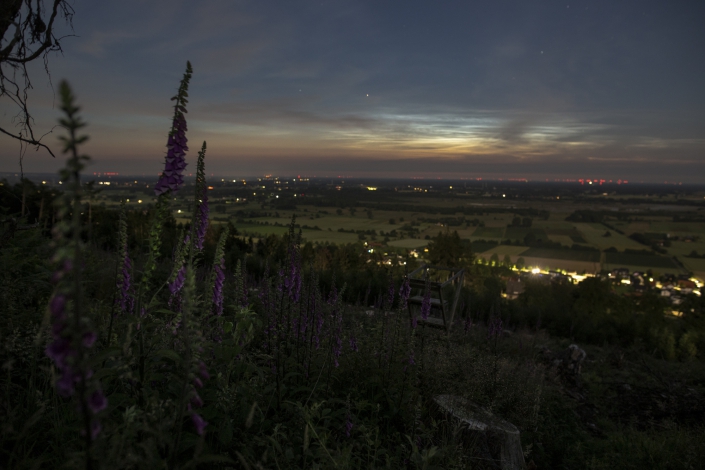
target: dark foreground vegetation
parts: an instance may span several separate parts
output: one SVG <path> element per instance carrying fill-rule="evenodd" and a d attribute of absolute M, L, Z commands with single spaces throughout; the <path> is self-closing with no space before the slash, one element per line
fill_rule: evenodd
<path fill-rule="evenodd" d="M 205 142 L 199 153 L 191 223 L 177 225 L 168 209 L 171 193 L 179 189 L 185 138 L 186 74 L 178 93 L 164 174 L 157 185 L 158 203 L 148 210 L 89 210 L 84 202 L 89 188 L 79 180 L 84 159 L 78 152 L 80 121 L 68 86 L 61 87 L 69 160 L 62 174 L 63 193 L 28 193 L 26 184 L 2 186 L 2 225 L 0 229 L 0 365 L 0 467 L 9 468 L 495 468 L 435 412 L 431 401 L 438 393 L 464 396 L 520 428 L 525 458 L 531 468 L 702 468 L 705 463 L 705 365 L 705 320 L 702 297 L 692 296 L 682 317 L 666 317 L 659 298 L 617 296 L 608 283 L 593 277 L 576 286 L 558 282 L 531 282 L 516 301 L 502 298 L 504 268 L 473 264 L 468 248 L 447 233 L 432 240 L 430 258 L 468 268 L 455 325 L 449 333 L 409 321 L 407 272 L 414 264 L 383 266 L 360 256 L 354 245 L 329 248 L 329 262 L 322 266 L 313 263 L 320 247 L 302 245 L 293 223 L 288 235 L 254 241 L 239 237 L 233 225 L 210 225 L 204 172 Z M 562 351 L 576 341 L 588 353 L 581 372 L 566 373 L 558 364 Z M 52 223 L 31 225 L 33 215 L 52 207 Z"/>

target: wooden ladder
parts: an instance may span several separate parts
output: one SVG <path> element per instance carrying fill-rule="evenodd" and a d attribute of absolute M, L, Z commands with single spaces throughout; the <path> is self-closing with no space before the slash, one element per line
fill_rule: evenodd
<path fill-rule="evenodd" d="M 424 264 L 408 275 L 409 283 L 412 294 L 408 301 L 408 309 L 411 322 L 416 314 L 417 322 L 427 324 L 431 326 L 442 328 L 449 332 L 452 325 L 464 278 L 464 269 L 455 269 Z M 441 317 L 429 316 L 425 321 L 416 310 L 421 308 L 427 286 L 430 292 L 431 311 L 440 311 Z M 450 272 L 446 281 L 431 281 L 429 270 Z M 452 285 L 454 289 L 454 295 L 452 294 L 452 304 L 447 303 L 450 299 L 445 299 L 443 289 Z"/>

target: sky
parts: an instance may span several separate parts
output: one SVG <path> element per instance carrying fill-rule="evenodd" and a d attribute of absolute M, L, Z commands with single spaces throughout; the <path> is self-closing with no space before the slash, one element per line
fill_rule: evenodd
<path fill-rule="evenodd" d="M 67 78 L 76 95 L 91 138 L 83 150 L 93 158 L 88 171 L 155 176 L 161 172 L 172 115 L 171 104 L 188 59 L 193 65 L 188 107 L 189 171 L 194 169 L 197 150 L 207 140 L 206 172 L 219 176 L 291 175 L 456 178 L 593 178 L 704 183 L 705 164 L 705 2 L 694 0 L 562 0 L 316 0 L 198 0 L 122 0 L 118 2 L 74 0 L 73 33 L 64 26 L 63 54 L 49 56 L 52 87 Z M 39 63 L 30 68 L 34 85 L 29 102 L 39 135 L 51 129 L 60 115 L 50 82 Z M 63 158 L 30 148 L 22 159 L 25 172 L 51 172 L 63 166 Z M 0 171 L 19 171 L 19 144 L 7 136 L 0 136 Z M 0 99 L 0 126 L 9 129 L 16 110 L 5 98 Z M 59 154 L 58 128 L 43 140 Z"/>

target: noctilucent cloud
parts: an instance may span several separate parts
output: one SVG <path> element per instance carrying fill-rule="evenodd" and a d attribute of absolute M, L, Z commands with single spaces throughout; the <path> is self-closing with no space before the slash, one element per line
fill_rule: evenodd
<path fill-rule="evenodd" d="M 193 65 L 188 107 L 189 171 L 195 171 L 196 149 L 207 139 L 207 174 L 241 176 L 268 174 L 320 176 L 590 178 L 703 183 L 705 171 L 705 50 L 705 2 L 640 0 L 480 0 L 476 1 L 366 0 L 273 1 L 269 0 L 168 0 L 106 2 L 75 0 L 74 36 L 63 39 L 64 54 L 49 57 L 54 88 L 63 77 L 70 81 L 82 109 L 90 140 L 83 150 L 94 158 L 89 171 L 155 175 L 161 172 L 172 115 L 169 98 L 175 94 L 188 59 Z M 59 117 L 57 102 L 40 63 L 31 67 L 33 83 L 29 104 L 36 119 L 35 134 L 47 132 Z M 53 172 L 64 163 L 30 147 L 24 158 L 25 172 Z M 19 143 L 0 135 L 0 171 L 18 171 Z M 0 101 L 2 126 L 9 129 L 16 110 L 5 100 Z M 57 129 L 43 140 L 58 152 Z"/>

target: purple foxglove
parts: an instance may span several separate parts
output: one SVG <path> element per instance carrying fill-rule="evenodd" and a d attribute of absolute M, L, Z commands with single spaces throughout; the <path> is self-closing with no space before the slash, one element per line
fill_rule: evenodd
<path fill-rule="evenodd" d="M 195 408 L 199 408 L 203 406 L 204 404 L 203 400 L 201 398 L 195 391 L 190 400 L 190 404 Z"/>
<path fill-rule="evenodd" d="M 104 395 L 102 391 L 96 389 L 91 395 L 88 401 L 89 409 L 95 414 L 103 410 L 107 407 L 107 399 Z"/>
<path fill-rule="evenodd" d="M 196 429 L 196 431 L 199 436 L 203 434 L 205 429 L 208 424 L 200 415 L 196 413 L 192 413 L 191 416 L 194 425 Z"/>
<path fill-rule="evenodd" d="M 407 303 L 410 295 L 411 289 L 410 284 L 408 278 L 405 278 L 400 289 L 400 302 L 399 307 L 404 310 L 407 306 Z"/>
<path fill-rule="evenodd" d="M 422 302 L 421 311 L 421 315 L 423 320 L 427 320 L 431 310 L 431 294 L 430 289 L 426 288 Z"/>
<path fill-rule="evenodd" d="M 225 274 L 224 270 L 225 266 L 224 259 L 221 257 L 220 264 L 215 267 L 215 279 L 213 291 L 213 303 L 215 310 L 215 315 L 221 316 L 223 312 L 223 301 L 224 303 L 223 287 L 225 278 Z"/>
<path fill-rule="evenodd" d="M 123 262 L 122 275 L 122 281 L 119 287 L 119 299 L 120 311 L 123 313 L 132 313 L 134 309 L 134 299 L 132 295 L 132 282 L 131 277 L 132 263 L 130 257 L 126 254 Z"/>
<path fill-rule="evenodd" d="M 350 349 L 355 352 L 358 352 L 359 349 L 358 346 L 356 339 L 353 335 L 349 339 Z"/>
<path fill-rule="evenodd" d="M 173 282 L 169 283 L 168 287 L 172 295 L 173 296 L 180 292 L 184 285 L 186 277 L 186 267 L 182 266 L 178 272 L 176 277 Z"/>
<path fill-rule="evenodd" d="M 186 136 L 187 126 L 186 121 L 182 113 L 177 113 L 173 121 L 173 133 L 169 136 L 167 144 L 167 154 L 165 158 L 165 166 L 162 174 L 154 189 L 156 195 L 158 196 L 170 190 L 174 192 L 178 191 L 183 182 L 183 172 L 187 165 L 185 161 L 185 154 L 188 149 Z"/>
<path fill-rule="evenodd" d="M 353 426 L 352 420 L 350 415 L 349 414 L 346 416 L 345 431 L 346 437 L 350 437 Z"/>
<path fill-rule="evenodd" d="M 391 278 L 390 281 L 387 294 L 386 303 L 386 307 L 387 309 L 391 309 L 394 301 L 395 295 L 395 289 L 394 282 Z"/>
<path fill-rule="evenodd" d="M 503 325 L 502 321 L 499 317 L 495 317 L 491 319 L 491 320 L 488 326 L 488 339 L 499 338 L 503 330 Z"/>
<path fill-rule="evenodd" d="M 83 346 L 87 348 L 91 348 L 97 339 L 97 335 L 94 331 L 90 331 L 85 333 L 84 334 L 82 340 Z"/>
<path fill-rule="evenodd" d="M 200 361 L 199 366 L 198 373 L 200 377 L 204 380 L 206 380 L 210 378 L 210 376 L 207 370 L 206 364 L 202 361 Z"/>

